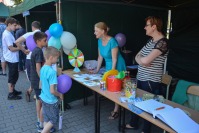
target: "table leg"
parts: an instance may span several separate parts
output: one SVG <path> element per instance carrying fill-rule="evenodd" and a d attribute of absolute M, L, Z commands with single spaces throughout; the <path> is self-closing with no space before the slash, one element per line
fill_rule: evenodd
<path fill-rule="evenodd" d="M 125 125 L 126 127 L 125 122 L 125 113 L 126 109 L 124 108 L 120 109 L 122 110 L 121 114 L 122 112 L 122 133 L 125 133 Z"/>
<path fill-rule="evenodd" d="M 94 92 L 95 98 L 95 133 L 100 133 L 100 99 L 97 92 Z"/>
<path fill-rule="evenodd" d="M 97 132 L 100 133 L 100 112 L 101 100 L 100 100 L 101 98 L 98 93 L 97 100 L 98 98 L 98 102 L 97 115 L 97 121 L 98 127 L 97 128 Z"/>
<path fill-rule="evenodd" d="M 97 128 L 98 130 L 97 126 L 98 128 L 97 119 L 97 112 L 98 106 L 97 108 L 98 104 L 98 102 L 97 98 L 98 100 L 97 96 L 98 98 L 97 94 L 98 95 L 95 91 L 94 93 L 95 97 L 95 116 L 94 121 L 95 119 L 95 133 L 97 133 Z"/>
<path fill-rule="evenodd" d="M 121 125 L 122 127 L 121 122 L 121 106 L 119 106 L 119 114 L 118 127 L 119 132 L 121 132 Z"/>
<path fill-rule="evenodd" d="M 88 105 L 87 94 L 87 90 L 88 89 L 84 88 L 84 95 L 83 102 L 84 106 Z"/>

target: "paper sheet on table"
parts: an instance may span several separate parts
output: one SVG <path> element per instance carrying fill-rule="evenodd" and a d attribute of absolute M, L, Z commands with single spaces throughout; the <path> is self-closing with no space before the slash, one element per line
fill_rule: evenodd
<path fill-rule="evenodd" d="M 80 82 L 82 82 L 86 81 L 85 78 L 73 78 L 76 80 Z"/>
<path fill-rule="evenodd" d="M 163 103 L 158 102 L 152 99 L 148 100 L 142 102 L 139 102 L 135 103 L 135 107 L 136 106 L 143 110 L 152 114 L 153 114 L 153 117 L 157 117 L 167 124 L 177 132 L 182 133 L 199 133 L 199 127 L 198 123 L 197 123 L 190 118 L 184 111 L 178 108 L 173 108 L 173 107 Z M 160 107 L 164 107 L 164 108 L 159 110 Z"/>
<path fill-rule="evenodd" d="M 76 77 L 80 78 L 78 77 L 85 78 L 90 76 L 87 74 L 75 74 L 72 76 Z"/>
<path fill-rule="evenodd" d="M 102 75 L 100 74 L 74 74 L 73 76 L 76 78 L 84 78 L 88 80 L 94 80 L 98 79 L 101 80 L 102 79 Z"/>
<path fill-rule="evenodd" d="M 101 83 L 94 82 L 92 81 L 86 81 L 82 82 L 82 83 L 88 86 L 97 86 Z"/>
<path fill-rule="evenodd" d="M 135 102 L 139 102 L 143 101 L 141 97 L 131 98 L 123 97 L 121 97 L 119 98 L 122 103 L 128 103 L 128 108 L 133 112 L 137 114 L 141 114 L 143 111 L 139 108 L 134 105 Z"/>

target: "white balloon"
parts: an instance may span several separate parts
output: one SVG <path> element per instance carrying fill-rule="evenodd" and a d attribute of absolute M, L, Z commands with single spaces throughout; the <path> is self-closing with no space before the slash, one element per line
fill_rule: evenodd
<path fill-rule="evenodd" d="M 70 51 L 76 47 L 76 44 L 71 50 L 67 49 L 64 47 L 63 48 L 64 53 L 67 55 L 71 52 Z"/>
<path fill-rule="evenodd" d="M 75 37 L 72 33 L 64 31 L 61 36 L 60 39 L 61 43 L 63 47 L 64 48 L 70 50 L 74 48 L 76 44 L 77 41 Z"/>
<path fill-rule="evenodd" d="M 71 51 L 63 47 L 63 50 L 66 55 L 68 55 L 70 52 Z"/>

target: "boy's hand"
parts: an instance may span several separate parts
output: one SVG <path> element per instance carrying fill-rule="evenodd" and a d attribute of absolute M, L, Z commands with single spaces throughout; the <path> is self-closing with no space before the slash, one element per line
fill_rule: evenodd
<path fill-rule="evenodd" d="M 27 56 L 30 52 L 29 50 L 25 50 L 24 52 Z"/>
<path fill-rule="evenodd" d="M 60 94 L 59 98 L 62 100 L 63 100 L 63 94 Z"/>

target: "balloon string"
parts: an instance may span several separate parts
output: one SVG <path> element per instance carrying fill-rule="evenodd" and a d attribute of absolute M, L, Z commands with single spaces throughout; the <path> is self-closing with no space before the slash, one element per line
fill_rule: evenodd
<path fill-rule="evenodd" d="M 60 24 L 62 24 L 62 21 L 60 20 L 57 22 Z"/>

